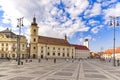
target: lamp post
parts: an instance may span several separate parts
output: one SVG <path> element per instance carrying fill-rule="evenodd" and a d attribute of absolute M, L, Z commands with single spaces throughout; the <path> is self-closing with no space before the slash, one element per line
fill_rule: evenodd
<path fill-rule="evenodd" d="M 113 26 L 114 28 L 114 32 L 113 45 L 113 66 L 116 66 L 115 62 L 116 64 L 115 58 L 116 60 L 115 55 L 115 39 L 116 41 L 115 36 L 115 30 L 116 32 L 115 26 L 119 26 L 118 19 L 119 17 L 114 16 L 110 16 L 111 20 L 110 21 L 110 26 Z"/>
<path fill-rule="evenodd" d="M 17 37 L 17 57 L 18 65 L 20 65 L 20 40 L 21 28 L 23 25 L 23 17 L 21 18 L 16 19 L 18 20 L 17 26 L 19 29 L 19 35 Z"/>

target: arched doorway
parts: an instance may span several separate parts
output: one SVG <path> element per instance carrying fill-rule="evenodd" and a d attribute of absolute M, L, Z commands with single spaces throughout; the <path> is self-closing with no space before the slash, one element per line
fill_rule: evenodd
<path fill-rule="evenodd" d="M 41 55 L 41 59 L 43 59 L 43 55 Z"/>
<path fill-rule="evenodd" d="M 33 59 L 37 58 L 36 57 L 35 53 L 34 55 L 33 53 Z"/>

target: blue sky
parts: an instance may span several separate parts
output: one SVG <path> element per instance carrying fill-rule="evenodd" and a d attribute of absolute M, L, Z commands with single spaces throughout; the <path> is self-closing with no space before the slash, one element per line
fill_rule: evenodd
<path fill-rule="evenodd" d="M 120 16 L 120 0 L 0 0 L 0 30 L 3 30 L 7 28 L 11 29 L 14 33 L 18 34 L 18 28 L 16 28 L 17 22 L 17 18 L 24 17 L 24 27 L 22 28 L 22 32 L 21 34 L 26 36 L 29 40 L 29 27 L 32 21 L 34 15 L 36 16 L 38 25 L 39 25 L 39 35 L 46 36 L 48 36 L 58 38 L 64 38 L 65 33 L 68 37 L 68 41 L 72 44 L 83 44 L 84 39 L 87 38 L 89 39 L 89 46 L 91 51 L 103 51 L 109 48 L 112 48 L 113 46 L 113 27 L 109 26 L 110 18 L 109 16 Z M 116 28 L 116 47 L 120 46 L 120 26 L 119 26 L 117 27 Z M 120 19 L 117 20 L 120 22 Z"/>

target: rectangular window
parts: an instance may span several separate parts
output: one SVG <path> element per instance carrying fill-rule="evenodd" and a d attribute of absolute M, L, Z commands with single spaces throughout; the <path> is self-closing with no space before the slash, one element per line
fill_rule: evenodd
<path fill-rule="evenodd" d="M 64 52 L 63 54 L 63 58 L 65 56 Z"/>
<path fill-rule="evenodd" d="M 60 53 L 58 53 L 58 56 L 60 56 Z"/>
<path fill-rule="evenodd" d="M 53 53 L 53 56 L 55 56 L 55 53 Z"/>
<path fill-rule="evenodd" d="M 40 48 L 43 49 L 43 46 Z"/>
<path fill-rule="evenodd" d="M 49 56 L 50 54 L 48 51 L 47 55 Z"/>
<path fill-rule="evenodd" d="M 5 57 L 7 57 L 7 54 L 5 54 Z"/>
<path fill-rule="evenodd" d="M 55 47 L 53 47 L 53 50 L 55 50 Z"/>
<path fill-rule="evenodd" d="M 49 47 L 48 48 L 49 50 Z"/>
<path fill-rule="evenodd" d="M 8 51 L 8 48 L 6 48 L 6 51 Z"/>
<path fill-rule="evenodd" d="M 24 47 L 24 44 L 21 46 Z"/>
<path fill-rule="evenodd" d="M 43 50 L 40 52 L 43 53 Z"/>
<path fill-rule="evenodd" d="M 8 43 L 6 43 L 6 46 L 8 46 Z"/>
<path fill-rule="evenodd" d="M 67 57 L 69 57 L 69 53 L 67 53 Z"/>
<path fill-rule="evenodd" d="M 4 54 L 1 54 L 2 59 L 4 56 Z"/>
<path fill-rule="evenodd" d="M 4 46 L 4 43 L 2 43 L 2 46 Z"/>
<path fill-rule="evenodd" d="M 4 48 L 2 48 L 2 51 L 4 51 Z"/>

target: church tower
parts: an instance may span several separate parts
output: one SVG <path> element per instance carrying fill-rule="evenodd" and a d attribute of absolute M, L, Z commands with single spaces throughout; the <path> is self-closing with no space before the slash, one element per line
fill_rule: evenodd
<path fill-rule="evenodd" d="M 67 41 L 67 37 L 65 33 L 64 40 Z"/>
<path fill-rule="evenodd" d="M 89 43 L 88 39 L 85 39 L 84 42 L 84 47 L 85 45 L 88 49 L 89 47 Z"/>
<path fill-rule="evenodd" d="M 30 58 L 37 58 L 38 57 L 37 52 L 38 54 L 37 50 L 38 52 L 37 48 L 38 40 L 38 30 L 39 28 L 36 22 L 36 19 L 34 15 L 33 20 L 32 24 L 31 22 L 30 31 Z"/>

